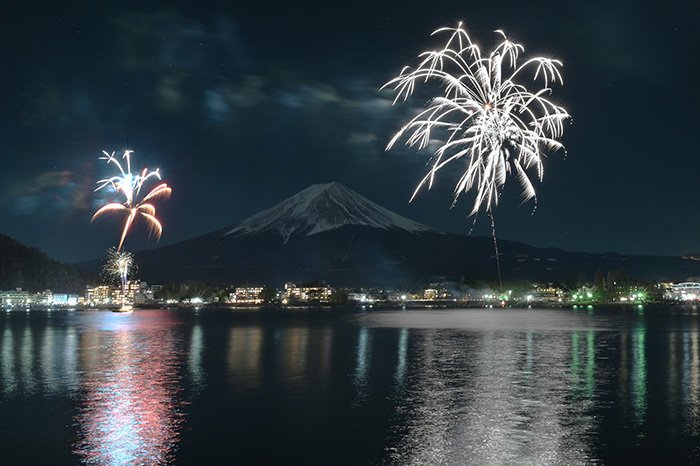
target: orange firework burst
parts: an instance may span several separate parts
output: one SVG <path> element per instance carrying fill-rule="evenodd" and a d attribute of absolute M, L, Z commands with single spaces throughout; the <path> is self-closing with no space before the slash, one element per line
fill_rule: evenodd
<path fill-rule="evenodd" d="M 140 193 L 143 186 L 150 178 L 161 180 L 159 169 L 152 171 L 144 168 L 140 174 L 132 175 L 130 159 L 133 151 L 125 150 L 121 162 L 115 157 L 114 152 L 110 154 L 103 150 L 104 157 L 100 157 L 100 160 L 105 160 L 107 164 L 114 164 L 119 170 L 120 174 L 97 182 L 98 186 L 94 191 L 98 191 L 109 186 L 115 192 L 121 193 L 126 199 L 122 202 L 111 202 L 98 209 L 92 217 L 93 221 L 102 214 L 110 212 L 123 212 L 127 214 L 117 251 L 121 250 L 124 241 L 133 223 L 137 217 L 144 217 L 152 233 L 159 239 L 162 233 L 162 225 L 156 217 L 156 210 L 151 201 L 161 197 L 168 198 L 173 190 L 165 183 L 160 183 L 148 192 L 143 198 L 139 199 Z"/>

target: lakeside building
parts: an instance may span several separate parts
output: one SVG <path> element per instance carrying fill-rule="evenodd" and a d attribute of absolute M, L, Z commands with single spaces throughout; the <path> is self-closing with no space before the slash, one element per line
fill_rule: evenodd
<path fill-rule="evenodd" d="M 391 291 L 387 293 L 387 298 L 389 302 L 398 303 L 402 303 L 408 300 L 411 295 L 409 293 L 400 291 Z"/>
<path fill-rule="evenodd" d="M 396 290 L 387 290 L 378 288 L 362 289 L 341 289 L 338 291 L 344 292 L 348 302 L 350 302 L 359 304 L 381 302 L 400 303 L 413 299 L 421 299 L 423 294 L 417 295 L 409 294 L 408 292 Z"/>
<path fill-rule="evenodd" d="M 11 291 L 0 291 L 0 301 L 3 307 L 29 306 L 31 303 L 30 293 L 21 289 L 23 288 L 18 288 Z"/>
<path fill-rule="evenodd" d="M 83 303 L 90 306 L 97 306 L 108 305 L 122 302 L 122 291 L 120 287 L 105 285 L 99 285 L 92 287 L 87 287 L 85 293 Z M 126 302 L 137 304 L 142 304 L 154 301 L 154 290 L 148 287 L 146 282 L 135 280 L 131 280 L 126 283 L 124 297 Z"/>
<path fill-rule="evenodd" d="M 422 299 L 426 301 L 439 301 L 453 299 L 455 297 L 451 291 L 442 283 L 431 283 L 428 288 L 424 289 Z"/>
<path fill-rule="evenodd" d="M 487 289 L 477 290 L 469 287 L 462 283 L 448 280 L 429 282 L 427 287 L 418 293 L 404 293 L 407 300 L 418 301 L 443 301 L 462 302 L 482 300 L 485 292 L 491 292 Z"/>
<path fill-rule="evenodd" d="M 414 293 L 403 290 L 389 290 L 373 288 L 371 289 L 364 289 L 340 290 L 345 291 L 348 301 L 353 303 L 360 304 L 386 303 L 403 304 L 409 302 L 424 301 L 424 290 L 420 290 Z"/>
<path fill-rule="evenodd" d="M 106 285 L 100 285 L 93 287 L 87 287 L 85 294 L 85 303 L 89 305 L 102 305 L 111 304 L 112 296 L 112 290 L 110 286 Z"/>
<path fill-rule="evenodd" d="M 628 290 L 624 291 L 620 294 L 619 299 L 622 302 L 640 302 L 646 300 L 648 294 L 646 289 L 643 287 L 635 286 L 631 286 Z"/>
<path fill-rule="evenodd" d="M 153 301 L 153 292 L 148 287 L 147 283 L 137 280 L 129 280 L 126 284 L 124 292 L 124 299 L 122 302 L 122 292 L 121 288 L 112 288 L 112 303 L 118 303 L 125 302 L 133 304 L 143 304 L 147 302 Z"/>
<path fill-rule="evenodd" d="M 681 282 L 683 283 L 672 284 L 670 290 L 667 289 L 664 296 L 668 299 L 679 301 L 694 301 L 700 299 L 700 282 Z"/>
<path fill-rule="evenodd" d="M 282 294 L 282 304 L 307 303 L 326 303 L 330 302 L 333 294 L 333 289 L 325 284 L 317 285 L 298 286 L 293 283 L 286 283 L 284 286 L 284 291 Z"/>
<path fill-rule="evenodd" d="M 244 287 L 236 287 L 233 293 L 228 294 L 230 303 L 252 305 L 262 304 L 264 300 L 263 299 L 264 287 L 260 286 L 246 286 Z"/>
<path fill-rule="evenodd" d="M 154 296 L 157 291 L 168 291 L 157 300 L 162 304 L 172 304 L 183 303 L 196 305 L 223 302 L 244 305 L 262 305 L 267 299 L 285 305 L 305 305 L 354 303 L 360 305 L 386 304 L 405 305 L 445 305 L 449 302 L 458 303 L 491 305 L 513 303 L 587 304 L 599 302 L 618 302 L 639 303 L 662 300 L 681 302 L 686 301 L 700 301 L 700 282 L 666 283 L 620 286 L 611 290 L 603 290 L 587 285 L 568 291 L 554 283 L 536 283 L 513 294 L 513 290 L 496 291 L 487 287 L 469 288 L 464 284 L 448 282 L 430 282 L 426 288 L 409 291 L 405 289 L 363 288 L 332 288 L 323 282 L 298 285 L 290 282 L 285 284 L 283 290 L 276 290 L 259 285 L 245 285 L 226 290 L 206 288 L 191 290 L 191 285 L 173 285 L 165 287 L 131 279 L 126 286 L 125 302 L 136 305 L 156 304 Z M 0 291 L 0 308 L 30 308 L 82 306 L 89 307 L 113 306 L 122 303 L 122 291 L 118 286 L 99 285 L 86 287 L 83 296 L 61 293 L 54 293 L 50 290 L 39 292 L 29 292 L 18 288 L 14 290 Z M 223 292 L 227 293 L 225 299 L 221 298 Z"/>
<path fill-rule="evenodd" d="M 555 303 L 564 301 L 566 293 L 563 288 L 553 283 L 546 283 L 542 284 L 534 284 L 534 291 L 527 300 L 535 302 Z M 587 290 L 583 289 L 582 293 L 586 294 Z M 590 295 L 589 291 L 588 295 Z"/>
<path fill-rule="evenodd" d="M 78 302 L 78 296 L 74 294 L 59 293 L 55 294 L 48 290 L 37 292 L 29 292 L 18 288 L 14 290 L 4 291 L 0 291 L 0 307 L 4 308 L 23 307 L 27 308 L 32 307 L 69 306 L 75 306 Z"/>
<path fill-rule="evenodd" d="M 588 303 L 596 301 L 596 290 L 590 286 L 584 285 L 573 291 L 569 295 L 569 300 L 576 303 L 583 302 L 588 302 Z"/>
<path fill-rule="evenodd" d="M 59 294 L 52 294 L 50 300 L 50 305 L 55 306 L 74 306 L 78 304 L 78 296 L 73 294 L 57 293 Z M 43 295 L 39 294 L 39 299 L 47 299 Z M 40 302 L 39 304 L 44 304 Z"/>
<path fill-rule="evenodd" d="M 363 303 L 367 301 L 368 300 L 367 293 L 366 293 L 362 291 L 352 291 L 347 293 L 348 300 L 352 302 Z"/>

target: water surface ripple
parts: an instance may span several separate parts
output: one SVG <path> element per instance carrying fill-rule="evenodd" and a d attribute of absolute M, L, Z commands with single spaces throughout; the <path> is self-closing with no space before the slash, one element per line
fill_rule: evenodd
<path fill-rule="evenodd" d="M 89 311 L 3 312 L 0 316 L 0 464 L 80 464 L 119 465 L 172 464 L 532 464 L 544 465 L 700 463 L 700 317 L 693 307 L 601 308 L 579 310 L 493 309 L 360 312 L 341 310 L 243 313 L 229 309 L 181 310 L 138 310 L 129 315 Z"/>

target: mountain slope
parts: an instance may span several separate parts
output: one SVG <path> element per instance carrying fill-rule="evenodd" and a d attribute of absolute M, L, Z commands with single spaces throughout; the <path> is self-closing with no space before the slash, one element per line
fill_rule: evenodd
<path fill-rule="evenodd" d="M 309 236 L 349 225 L 353 225 L 384 229 L 396 229 L 414 233 L 435 231 L 431 228 L 401 216 L 380 206 L 338 183 L 313 185 L 274 206 L 246 219 L 225 235 L 241 236 L 260 233 L 266 231 L 277 231 L 286 243 L 292 235 L 304 235 Z"/>
<path fill-rule="evenodd" d="M 439 276 L 455 280 L 496 279 L 496 271 L 492 240 L 485 237 L 474 237 L 440 232 L 391 212 L 341 185 L 332 184 L 314 185 L 278 204 L 233 226 L 180 243 L 135 254 L 140 278 L 153 283 L 178 282 L 196 280 L 225 284 L 252 282 L 279 285 L 287 281 L 325 280 L 336 286 L 401 286 L 424 283 Z M 522 243 L 499 240 L 502 273 L 505 280 L 523 279 L 541 281 L 592 279 L 595 272 L 623 271 L 632 277 L 676 281 L 700 274 L 700 262 L 676 257 L 632 256 L 611 253 L 603 254 L 574 253 L 552 248 L 538 248 Z"/>

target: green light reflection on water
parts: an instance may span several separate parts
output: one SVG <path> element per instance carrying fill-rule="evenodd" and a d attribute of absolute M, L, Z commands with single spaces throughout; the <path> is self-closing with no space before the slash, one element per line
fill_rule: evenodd
<path fill-rule="evenodd" d="M 571 336 L 572 340 L 571 347 L 571 370 L 572 384 L 574 389 L 578 387 L 580 369 L 581 367 L 580 363 L 579 350 L 579 342 L 580 336 L 578 331 L 574 331 Z"/>
<path fill-rule="evenodd" d="M 571 337 L 571 364 L 570 369 L 572 389 L 577 394 L 589 399 L 593 397 L 595 389 L 595 371 L 596 367 L 595 360 L 595 330 L 589 330 L 586 334 L 585 347 L 582 347 L 581 332 L 577 331 L 572 332 Z M 581 353 L 585 349 L 585 367 L 583 367 Z"/>
<path fill-rule="evenodd" d="M 647 406 L 647 372 L 646 349 L 646 326 L 642 324 L 634 330 L 632 337 L 633 369 L 632 370 L 632 401 L 635 421 L 637 425 L 641 425 L 645 421 Z"/>

